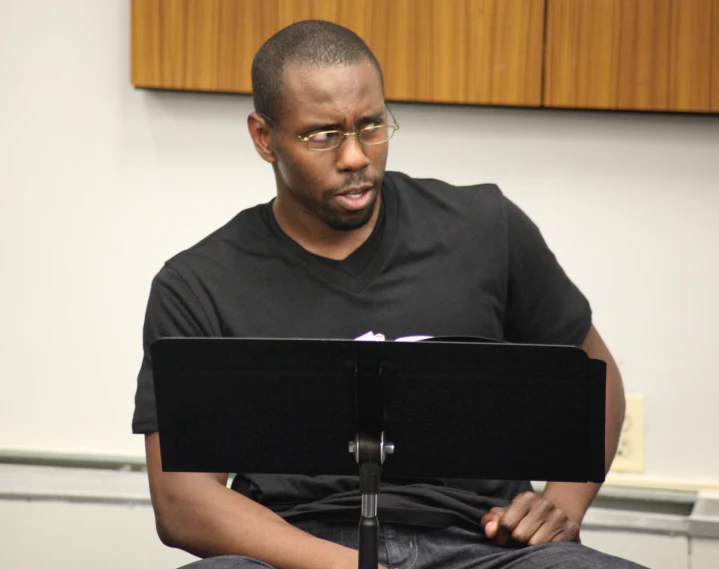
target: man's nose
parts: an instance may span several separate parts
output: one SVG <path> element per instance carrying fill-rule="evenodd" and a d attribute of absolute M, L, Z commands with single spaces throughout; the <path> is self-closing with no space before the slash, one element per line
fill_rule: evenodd
<path fill-rule="evenodd" d="M 338 150 L 338 170 L 349 170 L 353 171 L 360 170 L 369 165 L 370 161 L 365 151 L 356 134 L 350 134 L 345 137 Z"/>

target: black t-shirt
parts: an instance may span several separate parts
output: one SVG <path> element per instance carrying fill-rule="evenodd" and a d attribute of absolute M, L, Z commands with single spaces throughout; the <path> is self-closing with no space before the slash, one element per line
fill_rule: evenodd
<path fill-rule="evenodd" d="M 274 219 L 270 202 L 241 212 L 230 222 L 194 246 L 169 260 L 153 279 L 144 326 L 144 357 L 138 379 L 133 427 L 135 434 L 157 431 L 157 426 L 149 346 L 155 339 L 172 336 L 354 339 L 370 331 L 382 334 L 389 340 L 407 336 L 476 336 L 521 343 L 581 345 L 592 323 L 588 301 L 568 278 L 531 220 L 493 185 L 457 187 L 435 180 L 417 180 L 400 173 L 386 172 L 383 184 L 383 203 L 380 217 L 370 238 L 344 261 L 334 261 L 311 254 L 283 233 Z M 382 521 L 423 525 L 477 524 L 489 507 L 506 504 L 516 494 L 532 487 L 525 481 L 449 480 L 384 480 L 378 504 Z M 232 487 L 270 508 L 289 520 L 312 519 L 358 520 L 361 501 L 356 477 L 239 474 L 235 478 Z"/>

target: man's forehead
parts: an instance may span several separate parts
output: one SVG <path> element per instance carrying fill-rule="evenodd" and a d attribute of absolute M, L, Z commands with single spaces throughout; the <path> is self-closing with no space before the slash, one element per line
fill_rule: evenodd
<path fill-rule="evenodd" d="M 374 112 L 376 107 L 383 108 L 384 101 L 380 76 L 373 64 L 365 59 L 355 63 L 326 66 L 317 66 L 300 63 L 294 63 L 287 66 L 283 76 L 283 106 L 288 113 L 294 117 L 301 118 L 305 115 L 330 114 L 344 113 L 349 111 L 360 112 Z"/>

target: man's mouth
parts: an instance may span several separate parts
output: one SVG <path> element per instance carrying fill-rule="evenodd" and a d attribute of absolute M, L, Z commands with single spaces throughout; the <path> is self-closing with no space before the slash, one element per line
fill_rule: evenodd
<path fill-rule="evenodd" d="M 335 198 L 343 208 L 351 211 L 355 211 L 363 209 L 368 206 L 372 198 L 374 185 L 366 185 L 360 187 L 344 190 L 336 195 Z"/>

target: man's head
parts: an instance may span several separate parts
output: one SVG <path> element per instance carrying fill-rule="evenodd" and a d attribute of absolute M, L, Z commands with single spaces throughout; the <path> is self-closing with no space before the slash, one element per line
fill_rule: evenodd
<path fill-rule="evenodd" d="M 263 44 L 253 60 L 251 72 L 253 96 L 255 109 L 259 114 L 274 118 L 280 116 L 282 108 L 284 72 L 289 65 L 298 65 L 302 67 L 319 69 L 336 66 L 347 66 L 361 62 L 369 62 L 374 66 L 382 86 L 383 80 L 381 68 L 373 53 L 362 39 L 349 29 L 330 22 L 315 20 L 309 20 L 293 24 L 276 33 Z"/>
<path fill-rule="evenodd" d="M 384 101 L 382 73 L 377 60 L 362 39 L 349 30 L 332 23 L 320 21 L 306 21 L 294 24 L 280 31 L 268 40 L 257 53 L 252 66 L 253 94 L 256 112 L 248 117 L 248 125 L 257 150 L 264 159 L 273 164 L 277 181 L 278 198 L 275 203 L 275 214 L 285 222 L 310 232 L 321 227 L 344 231 L 359 229 L 375 218 L 381 182 L 386 164 L 388 146 L 376 132 L 392 134 L 392 129 L 373 131 L 371 127 L 387 124 L 388 118 Z M 308 142 L 307 138 L 325 131 L 357 132 L 367 128 L 360 143 L 359 136 L 318 135 Z M 333 138 L 341 144 L 333 149 L 327 140 Z"/>

